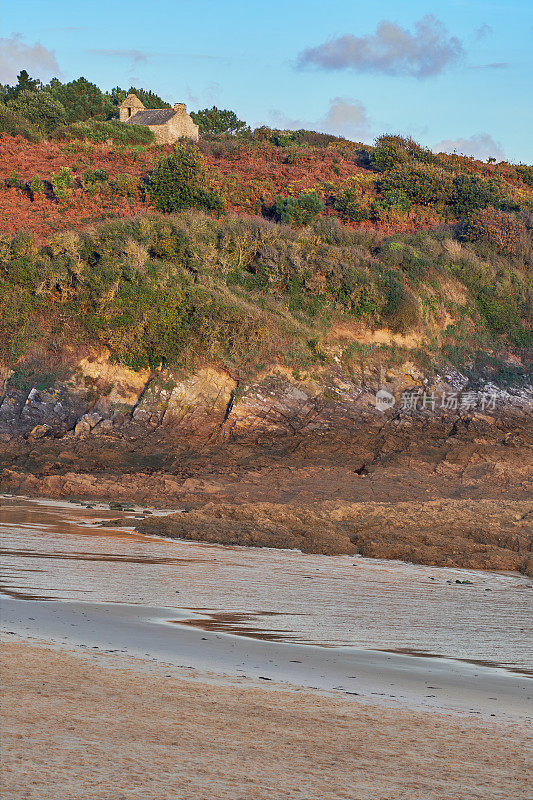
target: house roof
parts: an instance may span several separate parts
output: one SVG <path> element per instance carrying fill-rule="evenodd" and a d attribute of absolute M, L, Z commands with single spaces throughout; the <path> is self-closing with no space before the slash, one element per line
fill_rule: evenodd
<path fill-rule="evenodd" d="M 131 93 L 130 92 L 124 100 L 120 105 L 120 107 L 130 108 L 134 107 L 144 109 L 144 105 L 135 94 Z"/>
<path fill-rule="evenodd" d="M 167 123 L 176 113 L 175 109 L 144 109 L 137 112 L 125 121 L 128 124 L 144 125 L 148 126 L 155 125 L 161 125 Z"/>

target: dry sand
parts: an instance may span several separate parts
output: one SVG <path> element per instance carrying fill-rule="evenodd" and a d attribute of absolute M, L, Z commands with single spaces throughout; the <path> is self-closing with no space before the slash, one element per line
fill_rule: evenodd
<path fill-rule="evenodd" d="M 62 652 L 23 643 L 4 645 L 2 682 L 4 698 L 2 800 L 263 800 L 291 800 L 298 797 L 308 800 L 494 800 L 531 798 L 521 726 L 502 722 L 487 723 L 473 718 L 362 705 L 352 698 L 334 698 L 305 691 L 288 691 L 272 684 L 222 687 L 179 679 L 165 667 L 149 668 L 134 659 L 125 659 L 113 668 L 95 657 Z"/>

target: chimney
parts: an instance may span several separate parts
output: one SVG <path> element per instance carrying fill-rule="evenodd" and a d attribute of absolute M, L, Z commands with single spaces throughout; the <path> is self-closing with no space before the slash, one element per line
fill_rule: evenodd
<path fill-rule="evenodd" d="M 182 103 L 175 103 L 174 106 L 174 111 L 177 112 L 186 113 L 186 104 Z"/>

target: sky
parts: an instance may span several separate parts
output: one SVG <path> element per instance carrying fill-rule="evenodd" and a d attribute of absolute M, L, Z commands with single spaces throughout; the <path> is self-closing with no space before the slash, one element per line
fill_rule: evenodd
<path fill-rule="evenodd" d="M 248 0 L 33 0 L 5 1 L 0 4 L 0 83 L 13 83 L 20 68 L 45 81 L 55 75 L 66 81 L 83 76 L 105 89 L 132 84 L 155 91 L 170 102 L 186 102 L 190 111 L 215 105 L 233 110 L 250 125 L 321 130 L 368 143 L 382 133 L 402 133 L 434 149 L 526 163 L 533 163 L 533 0 L 439 0 L 376 0 L 372 3 L 355 0 L 270 0 L 264 3 Z"/>

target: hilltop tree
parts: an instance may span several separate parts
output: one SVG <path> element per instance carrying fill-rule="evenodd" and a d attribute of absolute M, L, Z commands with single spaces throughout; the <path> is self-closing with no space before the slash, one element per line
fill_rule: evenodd
<path fill-rule="evenodd" d="M 41 81 L 30 77 L 27 71 L 23 69 L 17 76 L 17 84 L 14 86 L 8 86 L 4 87 L 4 94 L 3 101 L 6 103 L 16 98 L 21 92 L 26 91 L 35 92 L 39 91 L 42 87 Z"/>
<path fill-rule="evenodd" d="M 234 135 L 245 130 L 247 127 L 246 123 L 239 119 L 233 111 L 225 109 L 223 110 L 214 106 L 210 109 L 204 109 L 197 112 L 191 112 L 190 116 L 199 127 L 200 133 L 204 135 Z"/>
<path fill-rule="evenodd" d="M 33 91 L 26 89 L 19 92 L 14 99 L 8 102 L 8 108 L 17 115 L 24 118 L 46 135 L 50 134 L 60 125 L 65 123 L 67 118 L 65 110 L 62 104 L 55 99 L 48 91 Z"/>
<path fill-rule="evenodd" d="M 115 109 L 122 103 L 128 94 L 135 94 L 147 109 L 161 108 L 171 108 L 171 104 L 164 100 L 158 95 L 150 90 L 138 88 L 132 86 L 127 90 L 117 86 L 112 89 L 107 95 Z"/>
<path fill-rule="evenodd" d="M 80 121 L 85 121 L 91 118 L 99 118 L 104 119 L 111 113 L 111 102 L 94 83 L 90 82 L 83 77 L 65 84 L 56 78 L 52 79 L 49 85 L 44 88 L 51 93 L 54 99 L 62 104 L 66 113 L 66 121 L 70 123 Z"/>

